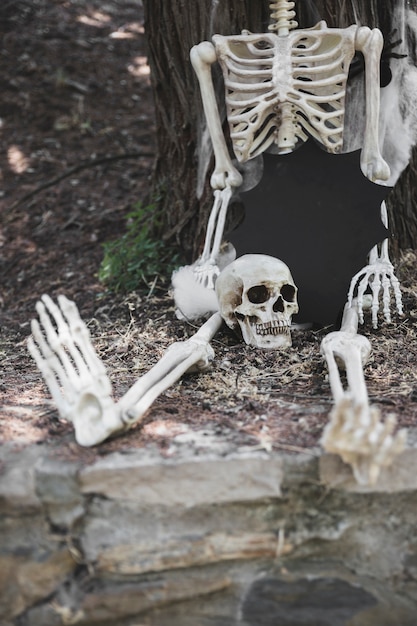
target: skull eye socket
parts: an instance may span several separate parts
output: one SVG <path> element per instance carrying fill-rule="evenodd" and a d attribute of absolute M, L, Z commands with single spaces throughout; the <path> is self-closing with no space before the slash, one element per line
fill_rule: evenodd
<path fill-rule="evenodd" d="M 295 294 L 296 292 L 295 287 L 289 284 L 285 284 L 281 289 L 281 295 L 285 301 L 290 303 L 295 301 Z"/>
<path fill-rule="evenodd" d="M 269 292 L 268 288 L 264 285 L 257 285 L 250 288 L 247 293 L 247 296 L 250 302 L 254 304 L 261 304 L 265 302 L 269 299 Z"/>

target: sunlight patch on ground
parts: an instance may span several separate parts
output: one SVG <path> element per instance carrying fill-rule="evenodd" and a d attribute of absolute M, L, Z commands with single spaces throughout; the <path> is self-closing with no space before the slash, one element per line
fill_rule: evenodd
<path fill-rule="evenodd" d="M 17 388 L 14 390 L 8 388 L 7 395 L 7 404 L 3 403 L 3 408 L 11 412 L 16 412 L 20 409 L 30 410 L 34 409 L 38 406 L 41 398 L 42 405 L 47 405 L 50 407 L 55 408 L 54 404 L 50 398 L 45 399 L 45 392 L 48 393 L 39 373 L 37 371 L 36 366 L 33 362 L 33 367 L 28 384 L 24 387 Z M 40 379 L 34 381 L 35 376 Z"/>
<path fill-rule="evenodd" d="M 34 418 L 32 412 L 26 411 L 21 406 L 15 415 L 6 407 L 6 411 L 4 415 L 5 419 L 7 419 L 7 428 L 2 433 L 2 442 L 10 441 L 24 443 L 29 443 L 38 441 L 44 439 L 45 435 L 45 429 L 43 424 L 37 425 L 32 421 Z"/>
<path fill-rule="evenodd" d="M 142 429 L 145 435 L 153 437 L 174 437 L 187 431 L 188 430 L 188 426 L 184 424 L 177 421 L 171 420 L 156 420 L 148 424 L 144 425 Z"/>
<path fill-rule="evenodd" d="M 144 26 L 139 22 L 132 22 L 122 26 L 115 31 L 114 31 L 108 36 L 113 39 L 132 39 L 137 37 L 137 35 L 143 35 L 145 31 L 144 30 Z"/>
<path fill-rule="evenodd" d="M 8 162 L 11 170 L 16 174 L 22 174 L 28 169 L 29 165 L 29 159 L 25 155 L 21 149 L 16 145 L 11 145 L 8 149 L 7 154 Z"/>
<path fill-rule="evenodd" d="M 133 58 L 133 62 L 128 65 L 127 69 L 133 76 L 138 77 L 148 76 L 150 73 L 150 69 L 147 63 L 147 56 L 137 56 Z"/>
<path fill-rule="evenodd" d="M 88 15 L 82 15 L 77 17 L 77 21 L 83 24 L 90 26 L 101 28 L 106 25 L 112 20 L 110 16 L 99 11 L 95 11 Z"/>
<path fill-rule="evenodd" d="M 113 32 L 108 36 L 112 39 L 133 39 L 137 37 L 134 33 L 128 32 L 121 30 L 123 31 L 115 31 Z"/>

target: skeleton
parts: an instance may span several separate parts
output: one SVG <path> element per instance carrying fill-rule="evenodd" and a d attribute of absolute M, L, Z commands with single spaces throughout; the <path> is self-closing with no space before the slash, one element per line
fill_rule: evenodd
<path fill-rule="evenodd" d="M 288 349 L 291 345 L 291 320 L 298 310 L 297 289 L 286 263 L 265 255 L 250 255 L 220 263 L 220 251 L 228 206 L 233 190 L 241 184 L 242 178 L 229 155 L 223 134 L 211 77 L 211 65 L 218 60 L 223 70 L 230 135 L 235 156 L 242 163 L 268 150 L 286 154 L 311 136 L 330 152 L 337 153 L 343 150 L 344 99 L 349 65 L 356 49 L 364 54 L 366 73 L 366 127 L 360 166 L 371 180 L 387 181 L 390 170 L 380 154 L 378 143 L 379 70 L 382 36 L 378 30 L 352 26 L 347 29 L 329 29 L 324 21 L 311 29 L 295 30 L 293 2 L 279 0 L 271 4 L 273 23 L 268 34 L 251 34 L 247 31 L 231 37 L 213 36 L 213 43 L 203 42 L 192 49 L 191 60 L 199 79 L 205 113 L 215 155 L 215 167 L 211 180 L 214 193 L 214 205 L 208 224 L 203 254 L 191 268 L 198 284 L 217 296 L 217 309 L 194 336 L 184 342 L 175 342 L 152 369 L 138 380 L 118 402 L 112 399 L 110 383 L 103 364 L 95 352 L 87 329 L 74 304 L 61 295 L 57 305 L 46 295 L 37 305 L 39 320 L 32 321 L 32 334 L 28 346 L 47 384 L 61 416 L 73 423 L 78 444 L 86 446 L 94 445 L 139 423 L 154 400 L 186 372 L 206 369 L 214 356 L 210 343 L 224 321 L 229 327 L 240 330 L 245 343 L 263 349 Z M 322 445 L 328 452 L 335 452 L 351 465 L 358 482 L 375 482 L 381 470 L 405 447 L 405 432 L 393 434 L 395 420 L 389 417 L 383 425 L 376 409 L 369 404 L 363 370 L 370 351 L 369 341 L 357 332 L 365 308 L 371 308 L 374 327 L 377 323 L 381 287 L 385 319 L 390 320 L 390 288 L 394 290 L 398 312 L 402 314 L 401 293 L 384 242 L 379 250 L 377 246 L 371 251 L 368 265 L 352 279 L 341 329 L 326 336 L 320 348 L 328 366 L 330 385 L 335 404 L 330 421 L 323 434 Z M 345 368 L 348 388 L 343 388 L 340 372 Z M 370 297 L 364 294 L 369 284 L 373 293 Z"/>
<path fill-rule="evenodd" d="M 383 42 L 380 30 L 354 25 L 346 29 L 328 28 L 324 20 L 311 29 L 297 29 L 293 2 L 278 0 L 272 3 L 270 33 L 254 34 L 244 30 L 241 35 L 226 36 L 214 35 L 213 43 L 206 41 L 193 47 L 189 55 L 200 85 L 204 111 L 215 154 L 215 168 L 210 180 L 213 190 L 221 190 L 221 194 L 216 193 L 211 222 L 217 221 L 216 235 L 211 249 L 213 223 L 207 233 L 206 242 L 196 273 L 211 285 L 218 274 L 216 260 L 223 235 L 225 216 L 232 189 L 241 186 L 242 176 L 232 163 L 223 133 L 211 73 L 211 66 L 218 60 L 223 72 L 227 115 L 233 151 L 238 161 L 243 163 L 269 149 L 282 154 L 292 151 L 311 136 L 329 152 L 340 153 L 343 147 L 344 111 L 346 84 L 350 63 L 356 51 L 362 52 L 365 60 L 366 86 L 366 124 L 361 159 L 362 170 L 372 181 L 389 179 L 389 167 L 381 156 L 378 141 L 379 99 L 379 65 Z M 222 207 L 219 213 L 219 195 Z"/>
<path fill-rule="evenodd" d="M 219 274 L 219 254 L 225 226 L 228 205 L 234 189 L 242 184 L 242 176 L 233 164 L 224 137 L 211 74 L 211 66 L 218 61 L 223 72 L 227 116 L 233 152 L 238 162 L 245 163 L 267 150 L 283 154 L 290 152 L 312 136 L 330 153 L 343 152 L 343 143 L 346 84 L 350 64 L 356 51 L 362 52 L 365 60 L 366 95 L 366 123 L 360 164 L 365 175 L 373 181 L 387 181 L 390 175 L 389 167 L 382 157 L 378 142 L 380 58 L 384 40 L 380 31 L 354 25 L 346 29 L 329 28 L 323 20 L 311 29 L 297 29 L 293 2 L 278 0 L 271 3 L 270 33 L 254 34 L 244 31 L 239 35 L 213 37 L 213 43 L 206 41 L 193 47 L 189 55 L 200 85 L 204 111 L 215 157 L 215 168 L 210 180 L 214 193 L 214 202 L 208 224 L 204 248 L 193 268 L 196 281 L 212 289 Z M 386 241 L 380 255 L 377 248 L 373 249 L 359 287 L 359 308 L 366 288 L 370 282 L 378 303 L 379 283 L 383 279 L 385 320 L 389 321 L 390 315 L 386 298 L 393 288 L 399 314 L 402 314 L 401 295 L 389 258 Z M 358 274 L 352 279 L 349 303 L 360 278 Z M 384 205 L 381 209 L 383 222 L 388 224 Z M 378 307 L 374 308 L 373 320 L 375 325 Z"/>
<path fill-rule="evenodd" d="M 83 446 L 93 446 L 140 423 L 153 401 L 186 372 L 205 370 L 214 356 L 210 343 L 224 320 L 229 327 L 240 330 L 246 343 L 258 348 L 281 349 L 291 347 L 291 320 L 298 309 L 297 290 L 288 267 L 280 260 L 264 255 L 244 255 L 225 267 L 216 283 L 219 308 L 189 340 L 172 344 L 157 364 L 137 381 L 117 403 L 112 397 L 111 385 L 104 366 L 93 347 L 87 327 L 80 317 L 76 305 L 64 296 L 58 296 L 58 305 L 48 296 L 43 296 L 37 307 L 39 319 L 32 320 L 32 335 L 29 340 L 28 347 L 40 370 L 55 402 L 61 417 L 73 423 L 77 442 Z M 327 335 L 322 344 L 322 352 L 328 364 L 330 385 L 336 403 L 331 421 L 324 434 L 322 442 L 325 449 L 338 454 L 351 465 L 359 483 L 375 482 L 382 467 L 389 464 L 405 446 L 405 433 L 392 434 L 396 422 L 392 417 L 383 425 L 376 410 L 369 405 L 362 367 L 369 355 L 370 347 L 368 340 L 357 334 L 358 314 L 355 301 L 352 307 L 347 306 L 341 330 Z M 347 371 L 348 389 L 343 390 L 336 359 L 340 360 Z"/>

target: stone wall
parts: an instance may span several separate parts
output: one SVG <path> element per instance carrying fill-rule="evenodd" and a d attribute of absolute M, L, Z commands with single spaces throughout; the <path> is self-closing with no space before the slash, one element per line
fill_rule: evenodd
<path fill-rule="evenodd" d="M 68 624 L 106 626 L 413 626 L 417 623 L 417 448 L 408 448 L 372 489 L 358 488 L 349 469 L 338 458 L 315 451 L 308 454 L 286 455 L 259 450 L 230 450 L 217 446 L 197 449 L 189 444 L 177 447 L 169 458 L 151 450 L 109 454 L 84 467 L 79 461 L 62 461 L 56 450 L 46 446 L 29 447 L 3 446 L 0 453 L 0 491 L 1 513 L 0 550 L 0 623 L 4 626 L 55 626 Z"/>

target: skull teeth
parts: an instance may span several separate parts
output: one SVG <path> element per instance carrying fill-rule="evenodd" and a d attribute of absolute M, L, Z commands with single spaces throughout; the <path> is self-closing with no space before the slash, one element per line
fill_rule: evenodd
<path fill-rule="evenodd" d="M 270 322 L 262 323 L 257 323 L 255 326 L 256 334 L 265 336 L 266 335 L 270 335 L 289 334 L 290 330 L 290 327 L 288 323 L 284 321 L 275 320 Z"/>

